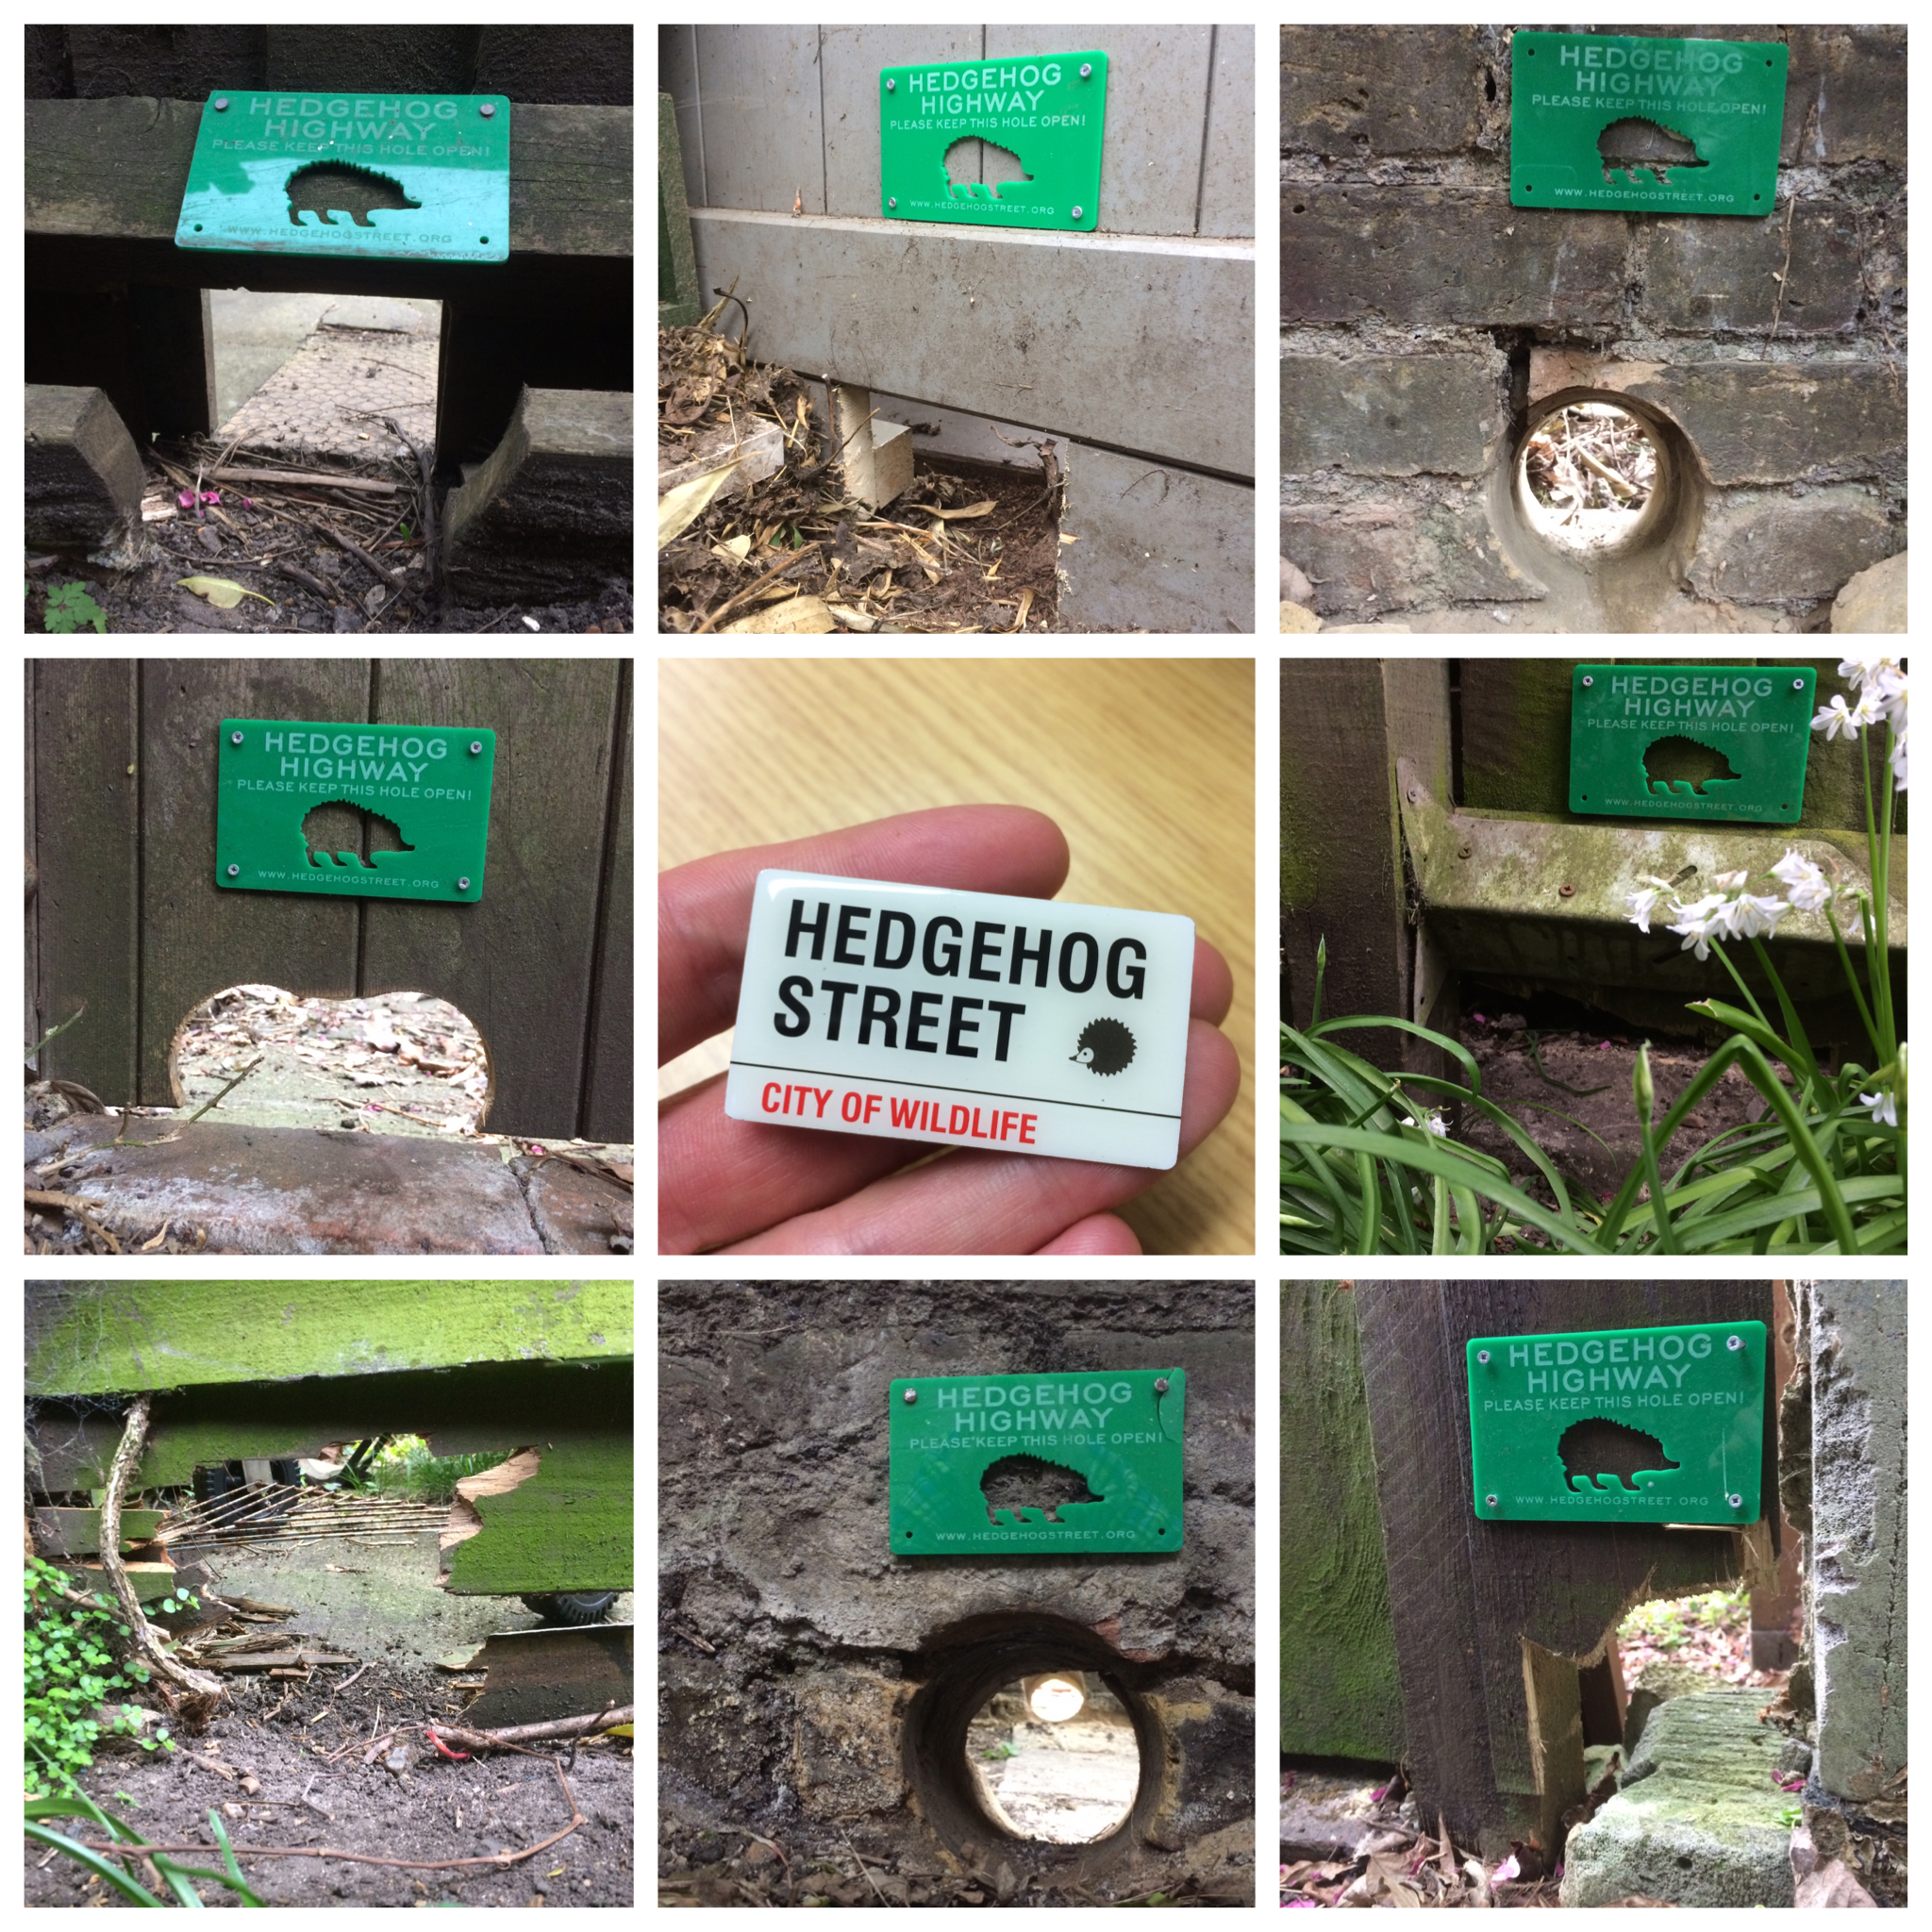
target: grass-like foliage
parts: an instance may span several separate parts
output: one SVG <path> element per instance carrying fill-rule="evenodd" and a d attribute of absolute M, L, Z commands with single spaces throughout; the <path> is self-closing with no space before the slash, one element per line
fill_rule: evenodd
<path fill-rule="evenodd" d="M 368 1490 L 395 1499 L 443 1505 L 454 1500 L 457 1480 L 496 1466 L 505 1459 L 501 1455 L 489 1453 L 441 1457 L 433 1457 L 425 1441 L 419 1436 L 402 1436 L 388 1443 L 372 1462 L 362 1484 Z"/>
<path fill-rule="evenodd" d="M 1887 930 L 1893 793 L 1907 789 L 1906 674 L 1896 660 L 1868 658 L 1840 667 L 1861 693 L 1855 710 L 1839 698 L 1813 724 L 1831 736 L 1886 724 L 1888 768 L 1874 796 L 1867 739 L 1866 802 L 1871 890 L 1846 890 L 1793 850 L 1771 872 L 1785 896 L 1750 893 L 1745 873 L 1718 874 L 1716 892 L 1692 904 L 1674 903 L 1672 930 L 1703 960 L 1715 949 L 1744 1004 L 1705 999 L 1688 1009 L 1730 1028 L 1729 1036 L 1659 1121 L 1646 1043 L 1639 1052 L 1632 1090 L 1642 1153 L 1607 1204 L 1572 1191 L 1523 1124 L 1483 1096 L 1476 1061 L 1457 1041 L 1390 1015 L 1320 1020 L 1326 942 L 1318 948 L 1313 1015 L 1308 1028 L 1281 1027 L 1280 1240 L 1284 1254 L 1491 1254 L 1501 1241 L 1590 1255 L 1892 1255 L 1907 1251 L 1907 1050 L 1892 1005 Z M 1791 909 L 1824 912 L 1872 1055 L 1829 1074 L 1821 1062 L 1764 942 Z M 1734 1064 L 1764 1098 L 1762 1119 L 1711 1138 L 1666 1174 L 1659 1155 L 1705 1096 Z M 1337 1035 L 1362 1026 L 1403 1030 L 1437 1046 L 1462 1071 L 1463 1080 L 1384 1073 L 1340 1043 Z M 1508 1137 L 1550 1188 L 1551 1206 L 1524 1194 L 1497 1158 L 1451 1139 L 1442 1103 L 1487 1119 Z M 1730 961 L 1726 942 L 1750 943 L 1772 989 L 1774 1022 Z M 1630 897 L 1631 919 L 1644 932 L 1668 884 L 1658 880 Z M 1856 915 L 1863 972 L 1854 962 L 1837 915 L 1848 904 Z"/>
<path fill-rule="evenodd" d="M 133 1906 L 162 1909 L 167 1902 L 147 1890 L 110 1858 L 42 1823 L 52 1816 L 80 1816 L 91 1820 L 122 1844 L 135 1847 L 143 1841 L 141 1834 L 108 1813 L 84 1792 L 76 1790 L 65 1796 L 41 1798 L 26 1804 L 25 1834 L 29 1841 L 45 1844 L 74 1859 Z M 191 1881 L 199 1878 L 234 1891 L 244 1907 L 264 1907 L 264 1901 L 246 1884 L 218 1812 L 210 1807 L 209 1824 L 225 1861 L 225 1872 L 182 1867 L 159 1850 L 147 1855 L 176 1902 L 184 1907 L 200 1908 L 203 1905 Z"/>

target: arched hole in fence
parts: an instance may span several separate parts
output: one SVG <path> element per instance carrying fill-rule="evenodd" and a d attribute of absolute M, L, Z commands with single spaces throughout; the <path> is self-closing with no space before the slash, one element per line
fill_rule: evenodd
<path fill-rule="evenodd" d="M 177 1027 L 169 1053 L 169 1077 L 175 1106 L 188 1113 L 221 1095 L 204 1120 L 430 1135 L 475 1134 L 482 1129 L 494 1092 L 489 1048 L 473 1022 L 449 1001 L 415 991 L 337 1000 L 304 996 L 272 985 L 246 982 L 225 989 L 193 1007 Z"/>
<path fill-rule="evenodd" d="M 1542 415 L 1524 441 L 1518 458 L 1520 498 L 1530 528 L 1552 546 L 1584 555 L 1619 550 L 1636 540 L 1661 482 L 1659 447 L 1639 418 L 1614 401 L 1593 400 L 1572 403 Z"/>

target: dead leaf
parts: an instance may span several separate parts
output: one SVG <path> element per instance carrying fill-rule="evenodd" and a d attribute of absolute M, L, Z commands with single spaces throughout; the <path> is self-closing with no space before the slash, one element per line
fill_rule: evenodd
<path fill-rule="evenodd" d="M 742 562 L 748 555 L 752 540 L 748 532 L 712 545 L 711 554 L 728 561 Z"/>
<path fill-rule="evenodd" d="M 824 600 L 816 596 L 803 595 L 774 606 L 724 626 L 722 634 L 820 634 L 832 632 L 836 627 L 833 613 Z"/>
<path fill-rule="evenodd" d="M 929 513 L 935 517 L 949 521 L 982 517 L 991 512 L 998 507 L 993 500 L 985 500 L 961 508 L 945 509 L 934 508 Z"/>
<path fill-rule="evenodd" d="M 700 515 L 722 487 L 736 473 L 739 458 L 673 489 L 660 496 L 658 544 L 659 550 L 679 536 Z"/>
<path fill-rule="evenodd" d="M 1011 628 L 1014 633 L 1024 630 L 1034 594 L 1032 589 L 1023 589 L 1020 594 L 1016 620 Z"/>
<path fill-rule="evenodd" d="M 876 626 L 876 619 L 865 613 L 841 605 L 828 604 L 826 607 L 833 618 L 849 629 L 862 633 L 871 633 Z"/>
<path fill-rule="evenodd" d="M 255 597 L 274 607 L 274 601 L 259 593 L 252 591 L 230 580 L 205 576 L 197 576 L 176 581 L 178 585 L 204 598 L 215 608 L 228 609 L 236 608 L 244 596 Z"/>

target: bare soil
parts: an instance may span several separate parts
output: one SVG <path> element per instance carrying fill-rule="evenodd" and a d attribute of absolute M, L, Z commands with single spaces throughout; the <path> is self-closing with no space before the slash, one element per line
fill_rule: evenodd
<path fill-rule="evenodd" d="M 157 446 L 144 454 L 144 501 L 174 515 L 142 524 L 139 550 L 120 569 L 75 559 L 28 557 L 25 631 L 43 635 L 49 589 L 77 582 L 102 609 L 109 634 L 463 634 L 490 631 L 627 635 L 635 626 L 629 581 L 587 581 L 578 598 L 541 605 L 476 606 L 442 603 L 441 590 L 429 591 L 419 468 L 406 451 L 388 460 L 347 464 L 321 456 L 291 464 L 284 452 L 219 446 L 211 438 Z M 204 475 L 225 462 L 397 483 L 393 497 L 323 486 L 211 482 Z M 180 585 L 192 576 L 228 579 L 250 593 L 225 610 Z M 368 553 L 391 578 L 341 547 L 333 531 Z M 196 500 L 196 477 L 221 499 L 213 504 Z"/>
<path fill-rule="evenodd" d="M 1641 1153 L 1631 1085 L 1641 1037 L 1622 1030 L 1530 1029 L 1522 1013 L 1480 1004 L 1464 1014 L 1459 1037 L 1478 1063 L 1484 1095 L 1512 1116 L 1569 1182 L 1601 1202 L 1611 1200 Z M 1766 1103 L 1736 1067 L 1728 1070 L 1659 1154 L 1665 1175 L 1715 1136 L 1760 1119 Z M 1457 1138 L 1507 1162 L 1515 1184 L 1541 1203 L 1554 1205 L 1548 1186 L 1507 1134 L 1469 1108 L 1456 1124 Z M 1710 1053 L 1692 1042 L 1652 1041 L 1650 1058 L 1658 1119 L 1705 1068 Z"/>
<path fill-rule="evenodd" d="M 220 1870 L 207 1814 L 215 1806 L 238 1852 L 251 1843 L 325 1847 L 391 1858 L 440 1860 L 518 1851 L 558 1831 L 571 1817 L 553 1765 L 565 1757 L 494 1753 L 454 1763 L 429 1752 L 400 1774 L 361 1763 L 359 1751 L 329 1765 L 328 1754 L 402 1720 L 458 1722 L 464 1699 L 445 1674 L 397 1649 L 340 1693 L 331 1689 L 350 1673 L 320 1670 L 308 1683 L 264 1678 L 237 1683 L 231 1705 L 197 1738 L 183 1740 L 174 1755 L 100 1752 L 82 1788 L 157 1843 L 206 1843 L 207 1856 L 178 1855 L 176 1862 Z M 565 1776 L 587 1823 L 558 1843 L 521 1865 L 426 1872 L 308 1857 L 242 1858 L 250 1885 L 272 1906 L 630 1907 L 634 1902 L 635 1797 L 631 1753 L 619 1743 L 582 1744 Z M 30 1907 L 132 1906 L 71 1860 L 28 1844 L 24 1902 Z M 196 1888 L 210 1907 L 238 1905 L 226 1889 L 204 1882 Z M 101 1827 L 68 1821 L 72 1836 L 98 1842 Z M 237 1774 L 227 1778 L 200 1760 L 211 1757 Z"/>

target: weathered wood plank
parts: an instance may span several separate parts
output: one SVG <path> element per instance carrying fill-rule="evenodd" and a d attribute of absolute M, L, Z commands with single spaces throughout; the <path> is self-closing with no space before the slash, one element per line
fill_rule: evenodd
<path fill-rule="evenodd" d="M 634 1135 L 634 899 L 633 713 L 634 668 L 627 659 L 622 665 L 617 741 L 620 768 L 611 824 L 606 844 L 608 858 L 600 897 L 599 926 L 591 1023 L 588 1038 L 581 1136 L 594 1141 L 628 1142 Z"/>
<path fill-rule="evenodd" d="M 301 993 L 340 999 L 355 991 L 360 902 L 307 894 L 221 891 L 214 882 L 214 860 L 219 721 L 228 715 L 361 723 L 368 715 L 370 672 L 367 659 L 313 660 L 268 658 L 143 661 L 141 667 L 142 779 L 141 825 L 142 865 L 141 1099 L 148 1105 L 175 1104 L 167 1065 L 174 1036 L 192 1008 L 220 990 L 242 982 L 269 982 Z M 290 810 L 298 828 L 305 808 L 291 802 Z"/>
<path fill-rule="evenodd" d="M 413 1280 L 331 1285 L 239 1281 L 208 1284 L 29 1283 L 26 1290 L 26 1387 L 30 1395 L 67 1396 L 286 1381 L 317 1376 L 377 1375 L 488 1362 L 620 1359 L 633 1354 L 633 1293 L 629 1282 L 435 1282 Z"/>
<path fill-rule="evenodd" d="M 99 1551 L 99 1510 L 66 1507 L 40 1507 L 31 1512 L 33 1533 L 37 1549 L 51 1558 L 65 1556 L 92 1556 Z M 124 1552 L 152 1538 L 162 1519 L 159 1511 L 124 1509 L 120 1548 Z"/>
<path fill-rule="evenodd" d="M 451 1548 L 447 1586 L 454 1593 L 514 1593 L 528 1590 L 589 1591 L 630 1587 L 634 1559 L 634 1479 L 632 1441 L 627 1429 L 623 1434 L 558 1436 L 539 1446 L 541 1462 L 538 1474 L 513 1490 L 478 1498 L 475 1505 L 484 1529 Z"/>
<path fill-rule="evenodd" d="M 122 96 L 87 101 L 34 101 L 27 105 L 25 153 L 26 226 L 30 234 L 154 244 L 175 251 L 175 235 L 203 108 L 202 102 Z M 519 106 L 513 108 L 510 175 L 510 245 L 512 256 L 628 258 L 632 252 L 634 110 L 629 108 Z M 326 273 L 332 259 L 305 258 L 308 273 Z M 491 265 L 464 264 L 475 277 L 488 277 Z M 250 266 L 272 258 L 251 254 L 239 258 Z"/>
<path fill-rule="evenodd" d="M 1495 1282 L 1359 1283 L 1357 1292 L 1364 1383 L 1372 1429 L 1402 1689 L 1408 1765 L 1424 1816 L 1441 1810 L 1454 1832 L 1498 1857 L 1511 1837 L 1550 1840 L 1552 1823 L 1581 1790 L 1540 1789 L 1525 1681 L 1524 1641 L 1566 1659 L 1588 1660 L 1627 1604 L 1729 1584 L 1740 1574 L 1740 1541 L 1727 1531 L 1478 1521 L 1470 1505 L 1471 1461 L 1464 1345 L 1473 1335 L 1771 1317 L 1769 1282 Z M 1543 1760 L 1545 1777 L 1565 1761 L 1559 1753 Z M 1550 1723 L 1568 1727 L 1552 1702 Z"/>
<path fill-rule="evenodd" d="M 1374 1483 L 1374 1462 L 1362 1384 L 1355 1294 L 1348 1283 L 1310 1282 L 1283 1285 L 1281 1344 L 1281 1747 L 1284 1752 L 1394 1762 L 1403 1757 L 1402 1698 Z"/>
<path fill-rule="evenodd" d="M 429 990 L 456 1003 L 478 1027 L 491 1058 L 494 1086 L 489 1127 L 523 1135 L 567 1138 L 578 1130 L 594 947 L 595 881 L 602 868 L 619 695 L 618 660 L 458 658 L 385 663 L 376 686 L 375 723 L 491 726 L 497 735 L 485 892 L 480 903 L 463 906 L 366 901 L 363 991 Z"/>
<path fill-rule="evenodd" d="M 38 945 L 41 1000 L 39 1033 L 69 1018 L 84 1000 L 88 1009 L 80 1023 L 45 1048 L 40 1061 L 42 1074 L 78 1081 L 115 1106 L 136 1099 L 140 1047 L 137 828 L 142 796 L 135 665 L 125 660 L 42 658 L 29 663 L 36 792 L 31 819 L 40 885 L 29 923 Z"/>
<path fill-rule="evenodd" d="M 36 683 L 38 661 L 30 659 L 24 664 L 24 820 L 27 860 L 34 882 L 26 902 L 25 926 L 25 953 L 24 981 L 25 1000 L 24 1041 L 31 1046 L 45 1030 L 41 1022 L 40 909 L 37 858 L 39 851 L 37 803 L 38 786 L 36 746 L 37 725 Z"/>

